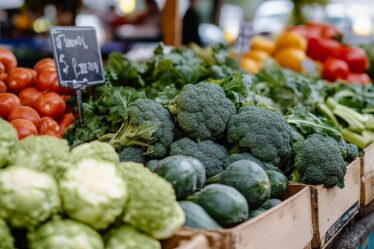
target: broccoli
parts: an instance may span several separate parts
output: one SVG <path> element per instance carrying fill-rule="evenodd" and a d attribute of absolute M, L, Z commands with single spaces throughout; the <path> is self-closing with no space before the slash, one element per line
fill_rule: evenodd
<path fill-rule="evenodd" d="M 227 123 L 231 115 L 235 113 L 236 109 L 233 103 L 225 96 L 225 92 L 219 85 L 201 82 L 195 85 L 186 85 L 179 94 L 173 101 L 169 107 L 172 113 L 176 114 L 176 120 L 181 129 L 190 137 L 196 140 L 205 140 L 209 139 L 214 141 L 220 139 L 223 135 L 225 131 Z"/>
<path fill-rule="evenodd" d="M 14 148 L 18 141 L 18 135 L 16 130 L 11 124 L 4 120 L 0 118 L 0 131 L 1 129 L 0 136 L 0 168 L 6 165 L 7 164 L 9 155 L 12 149 Z"/>
<path fill-rule="evenodd" d="M 341 152 L 337 141 L 331 137 L 320 135 L 322 134 L 312 134 L 302 141 L 295 143 L 293 147 L 295 152 L 294 166 L 294 170 L 291 176 L 292 181 L 301 182 L 309 184 L 324 184 L 327 188 L 337 186 L 340 188 L 344 188 L 344 178 L 346 171 L 346 163 L 341 155 Z"/>
<path fill-rule="evenodd" d="M 173 235 L 184 223 L 185 219 L 183 211 L 176 200 L 175 192 L 171 184 L 156 174 L 151 172 L 140 164 L 132 162 L 127 162 L 125 163 L 120 163 L 120 169 L 127 184 L 129 197 L 126 205 L 125 206 L 123 221 L 136 227 L 142 231 L 156 239 L 166 239 Z"/>
<path fill-rule="evenodd" d="M 127 117 L 125 121 L 118 131 L 114 134 L 107 134 L 100 138 L 100 140 L 109 140 L 109 143 L 117 147 L 139 146 L 147 149 L 146 154 L 153 157 L 162 157 L 167 154 L 169 145 L 172 143 L 174 136 L 174 123 L 171 118 L 170 113 L 158 102 L 148 99 L 138 99 L 129 105 L 127 112 Z"/>
<path fill-rule="evenodd" d="M 143 149 L 140 147 L 127 147 L 123 149 L 119 155 L 120 159 L 121 162 L 132 161 L 138 163 L 145 164 L 146 160 Z"/>
<path fill-rule="evenodd" d="M 160 161 L 158 160 L 151 160 L 147 162 L 145 166 L 151 171 L 154 172 L 156 170 L 158 162 Z"/>
<path fill-rule="evenodd" d="M 224 164 L 224 160 L 227 156 L 226 148 L 218 144 L 217 144 L 210 140 L 206 140 L 198 142 L 193 141 L 189 138 L 183 138 L 171 144 L 170 149 L 170 155 L 182 155 L 191 156 L 197 158 L 204 166 L 206 170 L 206 176 L 209 177 L 219 174 L 223 171 Z"/>
<path fill-rule="evenodd" d="M 239 113 L 232 115 L 229 121 L 227 138 L 229 143 L 237 144 L 241 147 L 248 149 L 251 154 L 265 163 L 269 163 L 279 167 L 286 166 L 291 156 L 291 153 L 292 129 L 280 114 L 264 109 L 257 107 L 244 107 L 239 109 Z"/>
<path fill-rule="evenodd" d="M 359 152 L 358 148 L 355 144 L 347 143 L 342 137 L 339 141 L 338 139 L 338 145 L 342 156 L 345 161 L 349 163 L 350 162 L 354 160 L 359 156 Z"/>

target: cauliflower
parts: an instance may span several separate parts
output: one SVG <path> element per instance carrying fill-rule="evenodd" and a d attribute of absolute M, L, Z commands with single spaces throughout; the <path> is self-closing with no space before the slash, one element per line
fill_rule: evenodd
<path fill-rule="evenodd" d="M 106 237 L 105 241 L 106 249 L 161 249 L 160 242 L 140 232 L 135 228 L 129 225 L 125 225 L 111 230 Z"/>
<path fill-rule="evenodd" d="M 40 172 L 20 166 L 15 166 L 4 169 L 0 171 L 0 216 L 9 222 L 10 225 L 17 228 L 29 228 L 37 225 L 49 218 L 50 216 L 58 211 L 60 207 L 60 200 L 57 183 L 54 178 L 46 173 Z"/>
<path fill-rule="evenodd" d="M 5 166 L 7 164 L 9 155 L 11 151 L 17 143 L 18 139 L 18 135 L 17 132 L 10 123 L 0 118 L 0 168 Z"/>
<path fill-rule="evenodd" d="M 91 158 L 106 161 L 113 163 L 119 163 L 119 157 L 114 148 L 108 143 L 97 141 L 93 141 L 91 142 L 82 144 L 72 149 L 71 154 L 72 159 L 76 162 L 78 162 L 86 158 Z"/>
<path fill-rule="evenodd" d="M 29 136 L 19 142 L 14 151 L 10 157 L 10 165 L 14 165 L 21 166 L 45 172 L 49 173 L 53 175 L 57 178 L 59 178 L 65 170 L 71 166 L 69 148 L 68 144 L 66 140 L 59 139 L 53 136 Z"/>
<path fill-rule="evenodd" d="M 53 220 L 46 223 L 41 226 L 35 231 L 33 231 L 28 234 L 29 244 L 29 249 L 104 249 L 104 244 L 100 235 L 94 230 L 88 226 L 71 220 Z"/>
<path fill-rule="evenodd" d="M 178 203 L 177 204 L 175 193 L 171 184 L 162 178 L 151 172 L 146 168 L 143 165 L 131 162 L 121 163 L 120 165 L 123 175 L 128 187 L 129 194 L 129 198 L 125 208 L 124 221 L 138 228 L 156 239 L 166 239 L 173 235 L 184 223 L 184 214 Z"/>
<path fill-rule="evenodd" d="M 66 171 L 63 177 L 60 181 L 60 191 L 63 203 L 63 208 L 69 216 L 79 221 L 90 225 L 96 229 L 105 229 L 122 213 L 127 197 L 127 191 L 126 186 L 117 168 L 114 164 L 108 162 L 91 159 L 86 159 L 79 162 L 76 166 Z"/>
<path fill-rule="evenodd" d="M 4 220 L 0 219 L 0 249 L 14 249 L 14 240 L 12 236 L 9 228 L 5 222 Z"/>

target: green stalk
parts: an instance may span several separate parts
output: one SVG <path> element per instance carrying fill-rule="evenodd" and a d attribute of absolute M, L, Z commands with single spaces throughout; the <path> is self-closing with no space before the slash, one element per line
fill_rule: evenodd
<path fill-rule="evenodd" d="M 347 142 L 352 143 L 356 145 L 361 149 L 363 149 L 367 147 L 371 142 L 372 141 L 368 138 L 354 132 L 347 129 L 343 129 L 341 132 L 343 137 Z"/>
<path fill-rule="evenodd" d="M 363 136 L 371 140 L 372 141 L 374 141 L 374 132 L 368 130 L 364 130 L 362 133 Z"/>
<path fill-rule="evenodd" d="M 349 127 L 348 128 L 354 131 L 360 132 L 365 129 L 365 125 L 362 123 L 352 115 L 344 110 L 340 108 L 336 108 L 333 112 L 334 114 L 342 119 L 346 122 L 347 122 Z"/>
<path fill-rule="evenodd" d="M 318 105 L 317 103 L 317 107 L 318 111 L 332 121 L 336 126 L 340 126 L 336 118 L 333 113 L 328 107 L 327 105 L 323 103 L 319 103 Z"/>

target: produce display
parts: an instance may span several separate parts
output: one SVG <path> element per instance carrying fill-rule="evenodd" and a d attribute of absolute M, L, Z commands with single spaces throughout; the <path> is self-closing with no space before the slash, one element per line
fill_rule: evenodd
<path fill-rule="evenodd" d="M 0 48 L 0 248 L 38 249 L 43 248 L 132 249 L 161 248 L 161 240 L 171 238 L 182 226 L 198 230 L 217 230 L 231 228 L 262 215 L 285 200 L 290 182 L 324 186 L 328 188 L 344 188 L 347 166 L 359 156 L 364 148 L 374 142 L 374 89 L 367 74 L 368 58 L 363 49 L 343 45 L 337 40 L 340 33 L 331 26 L 313 23 L 290 28 L 273 41 L 259 36 L 253 38 L 250 50 L 238 64 L 229 48 L 221 45 L 204 48 L 197 47 L 172 49 L 167 54 L 161 44 L 156 48 L 152 57 L 146 61 L 136 62 L 119 53 L 111 53 L 105 63 L 105 84 L 82 90 L 84 126 L 73 117 L 76 112 L 75 98 L 70 89 L 59 87 L 54 60 L 46 58 L 40 61 L 31 69 L 17 67 L 17 60 L 11 52 Z M 313 70 L 308 70 L 305 60 L 313 63 Z"/>
<path fill-rule="evenodd" d="M 31 135 L 53 135 L 61 138 L 65 131 L 73 122 L 74 116 L 68 107 L 65 102 L 73 96 L 70 88 L 60 87 L 58 81 L 58 75 L 54 60 L 49 58 L 43 59 L 36 63 L 33 69 L 17 67 L 17 58 L 8 50 L 0 48 L 0 117 L 7 120 L 16 128 L 19 138 L 21 139 Z"/>

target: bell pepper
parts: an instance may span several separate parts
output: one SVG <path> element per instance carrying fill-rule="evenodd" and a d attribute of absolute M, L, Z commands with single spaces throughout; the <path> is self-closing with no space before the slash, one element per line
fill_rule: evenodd
<path fill-rule="evenodd" d="M 326 38 L 330 39 L 337 38 L 340 36 L 340 33 L 338 29 L 332 25 L 326 24 L 327 23 L 308 22 L 305 26 L 310 30 L 318 30 L 319 34 L 319 37 L 324 38 Z"/>
<path fill-rule="evenodd" d="M 346 79 L 347 82 L 350 83 L 359 83 L 363 85 L 369 85 L 371 84 L 371 80 L 369 76 L 365 73 L 362 74 L 350 73 Z"/>
<path fill-rule="evenodd" d="M 330 57 L 328 58 L 327 58 L 323 65 L 323 71 L 322 69 L 323 78 L 331 82 L 332 82 L 338 79 L 345 79 L 347 78 L 349 73 L 349 69 L 348 65 L 345 61 L 341 60 Z"/>
<path fill-rule="evenodd" d="M 324 62 L 328 57 L 336 57 L 337 54 L 341 46 L 341 44 L 337 41 L 331 39 L 321 38 L 313 38 L 308 41 L 307 55 L 313 59 L 316 60 Z"/>
<path fill-rule="evenodd" d="M 362 48 L 345 46 L 342 46 L 338 51 L 338 58 L 343 60 L 347 62 L 348 65 L 351 72 L 354 73 L 360 74 L 365 73 L 368 68 L 369 65 L 368 58 L 365 52 Z"/>

